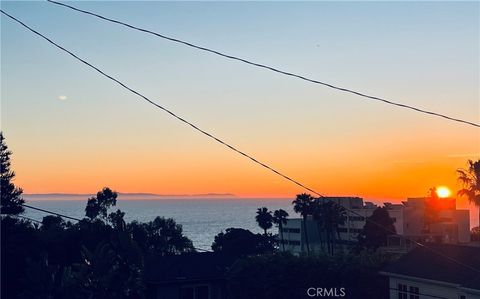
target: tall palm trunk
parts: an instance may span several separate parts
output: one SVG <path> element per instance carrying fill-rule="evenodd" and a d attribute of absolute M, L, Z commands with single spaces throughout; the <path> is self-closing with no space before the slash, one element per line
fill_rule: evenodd
<path fill-rule="evenodd" d="M 306 214 L 303 218 L 303 224 L 305 236 L 305 241 L 307 249 L 307 254 L 309 254 L 310 253 L 309 242 L 307 228 L 306 221 L 307 223 L 307 218 Z"/>
<path fill-rule="evenodd" d="M 327 236 L 327 252 L 330 256 L 331 252 L 331 236 L 329 231 L 327 230 L 326 234 Z"/>
<path fill-rule="evenodd" d="M 319 241 L 321 250 L 324 251 L 324 246 L 325 244 L 323 238 L 323 229 L 321 224 L 319 220 L 317 220 L 317 226 Z"/>
<path fill-rule="evenodd" d="M 285 249 L 284 239 L 283 232 L 283 226 L 281 222 L 279 224 L 280 235 L 282 247 L 282 250 L 284 253 Z"/>

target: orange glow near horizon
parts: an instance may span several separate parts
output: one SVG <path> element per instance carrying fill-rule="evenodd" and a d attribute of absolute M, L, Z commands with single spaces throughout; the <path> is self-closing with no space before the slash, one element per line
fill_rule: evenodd
<path fill-rule="evenodd" d="M 57 155 L 58 162 L 53 162 L 47 166 L 43 160 L 16 160 L 23 152 L 17 150 L 13 158 L 13 168 L 17 174 L 15 183 L 24 189 L 24 193 L 94 193 L 106 186 L 119 192 L 130 193 L 140 192 L 162 194 L 206 194 L 210 193 L 229 194 L 242 198 L 292 198 L 297 194 L 306 191 L 293 184 L 257 166 L 246 163 L 240 158 L 233 157 L 227 152 L 222 152 L 214 158 L 198 160 L 191 156 L 184 155 L 179 161 L 172 156 L 172 163 L 158 159 L 154 161 L 150 153 L 143 157 L 127 160 L 114 154 L 110 155 L 101 155 L 101 163 L 89 165 L 83 161 L 97 160 L 92 156 L 79 160 Z M 389 163 L 387 157 L 376 163 L 369 161 L 344 161 L 344 163 L 356 163 L 356 167 L 343 171 L 348 166 L 335 164 L 327 159 L 319 159 L 315 165 L 310 165 L 300 159 L 300 163 L 289 163 L 273 157 L 275 164 L 285 163 L 284 171 L 306 185 L 326 196 L 358 196 L 366 199 L 390 201 L 400 201 L 410 197 L 428 196 L 429 186 L 438 186 L 439 181 L 457 190 L 461 187 L 457 181 L 455 170 L 463 165 L 462 161 L 451 159 L 439 162 L 411 163 Z M 441 197 L 447 197 L 455 192 L 451 192 L 447 195 L 440 186 L 436 193 Z M 459 202 L 466 201 L 459 198 Z"/>
<path fill-rule="evenodd" d="M 83 134 L 53 137 L 45 141 L 14 135 L 6 135 L 7 144 L 12 152 L 12 168 L 16 174 L 15 184 L 23 189 L 25 193 L 94 193 L 106 186 L 123 193 L 189 194 L 228 193 L 241 198 L 292 198 L 305 190 L 238 155 L 189 131 L 181 131 L 179 135 L 165 134 L 161 138 L 149 139 L 139 134 L 123 139 L 113 134 L 98 138 Z M 463 142 L 466 136 L 451 132 L 452 139 L 435 138 L 435 143 L 431 143 L 432 136 L 421 132 L 421 127 L 415 136 L 401 130 L 392 134 L 387 132 L 375 136 L 375 142 L 364 142 L 370 137 L 365 133 L 341 138 L 335 135 L 328 142 L 321 140 L 312 140 L 310 146 L 303 146 L 304 136 L 289 135 L 288 142 L 281 138 L 255 142 L 244 141 L 239 147 L 247 149 L 261 161 L 274 167 L 283 173 L 326 196 L 357 196 L 373 200 L 400 201 L 410 197 L 428 196 L 431 186 L 448 186 L 453 196 L 462 186 L 457 180 L 456 169 L 465 167 L 468 159 L 476 160 L 479 156 L 477 144 Z M 457 202 L 467 202 L 464 197 Z"/>

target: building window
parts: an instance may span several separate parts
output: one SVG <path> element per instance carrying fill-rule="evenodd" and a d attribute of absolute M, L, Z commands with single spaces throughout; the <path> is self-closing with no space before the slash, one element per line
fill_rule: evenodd
<path fill-rule="evenodd" d="M 200 286 L 196 286 L 182 287 L 180 290 L 180 299 L 209 299 L 210 297 L 210 290 L 208 285 L 198 285 Z"/>
<path fill-rule="evenodd" d="M 419 289 L 420 288 L 411 286 L 409 287 L 410 299 L 419 299 Z"/>
<path fill-rule="evenodd" d="M 283 240 L 282 240 L 280 242 L 281 244 L 292 245 L 300 246 L 300 241 Z"/>
<path fill-rule="evenodd" d="M 398 287 L 398 299 L 408 299 L 407 296 L 407 285 L 401 284 L 399 282 Z"/>
<path fill-rule="evenodd" d="M 466 299 L 466 296 L 465 295 L 461 295 L 460 294 L 459 299 Z"/>

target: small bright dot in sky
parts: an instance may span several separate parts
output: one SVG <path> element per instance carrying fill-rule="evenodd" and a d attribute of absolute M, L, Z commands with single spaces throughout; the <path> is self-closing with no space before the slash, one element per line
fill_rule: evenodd
<path fill-rule="evenodd" d="M 61 100 L 66 100 L 67 98 L 67 96 L 63 95 L 58 96 L 58 99 Z"/>
<path fill-rule="evenodd" d="M 447 187 L 443 186 L 439 186 L 438 188 L 437 186 L 436 192 L 438 196 L 438 197 L 442 198 L 446 198 L 450 196 L 451 194 L 451 192 Z"/>

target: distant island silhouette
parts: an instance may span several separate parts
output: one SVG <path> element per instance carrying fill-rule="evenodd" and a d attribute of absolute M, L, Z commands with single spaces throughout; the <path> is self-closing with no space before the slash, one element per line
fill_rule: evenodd
<path fill-rule="evenodd" d="M 186 197 L 190 198 L 207 197 L 238 197 L 234 194 L 230 193 L 210 193 L 188 194 L 167 194 L 145 193 L 140 192 L 136 193 L 126 193 L 118 192 L 118 197 L 157 197 L 161 198 L 170 197 Z M 51 198 L 68 197 L 83 197 L 81 198 L 96 196 L 92 193 L 33 193 L 27 193 L 22 195 L 27 198 L 31 197 L 38 198 L 43 198 L 47 197 Z"/>

